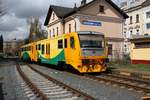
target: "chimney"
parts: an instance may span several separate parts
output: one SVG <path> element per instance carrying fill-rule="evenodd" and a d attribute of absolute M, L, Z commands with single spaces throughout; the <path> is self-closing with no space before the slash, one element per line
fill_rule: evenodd
<path fill-rule="evenodd" d="M 86 0 L 82 0 L 81 2 L 81 6 L 84 6 L 86 4 Z"/>
<path fill-rule="evenodd" d="M 75 2 L 74 6 L 75 10 L 77 8 L 76 4 Z"/>

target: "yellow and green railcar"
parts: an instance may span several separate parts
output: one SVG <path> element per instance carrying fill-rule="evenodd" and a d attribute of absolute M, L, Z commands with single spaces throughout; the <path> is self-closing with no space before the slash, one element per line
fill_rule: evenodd
<path fill-rule="evenodd" d="M 103 34 L 95 32 L 87 31 L 81 31 L 77 32 L 73 32 L 68 34 L 65 34 L 47 39 L 46 39 L 28 44 L 21 47 L 21 53 L 20 58 L 24 59 L 22 60 L 27 60 L 31 61 L 44 63 L 48 64 L 59 65 L 58 67 L 66 66 L 66 67 L 70 66 L 76 70 L 81 73 L 99 72 L 106 71 L 107 51 L 105 39 Z M 30 49 L 25 49 L 25 48 L 29 48 Z"/>

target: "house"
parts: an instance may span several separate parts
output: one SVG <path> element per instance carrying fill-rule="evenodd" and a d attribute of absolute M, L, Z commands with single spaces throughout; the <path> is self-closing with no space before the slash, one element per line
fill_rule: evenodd
<path fill-rule="evenodd" d="M 130 48 L 130 44 L 131 44 L 129 40 L 135 35 L 139 36 L 142 35 L 150 35 L 150 0 L 128 0 L 124 2 L 123 3 L 123 4 L 121 8 L 129 15 L 129 18 L 127 19 L 126 20 L 123 27 L 124 27 L 123 29 L 123 33 L 124 35 L 123 34 L 125 41 L 124 48 L 126 53 L 130 53 L 131 52 Z"/>
<path fill-rule="evenodd" d="M 128 15 L 125 13 L 117 6 L 110 0 L 94 0 L 88 3 L 86 3 L 86 0 L 82 0 L 81 5 L 80 7 L 76 7 L 76 5 L 72 8 L 57 6 L 51 5 L 47 14 L 46 20 L 44 25 L 47 26 L 48 32 L 48 38 L 57 36 L 63 34 L 69 34 L 70 32 L 81 31 L 94 31 L 102 33 L 104 33 L 106 38 L 108 42 L 109 50 L 109 55 L 111 59 L 115 59 L 122 58 L 123 50 L 123 41 L 124 41 L 122 36 L 123 30 L 123 24 L 126 18 L 128 18 Z"/>

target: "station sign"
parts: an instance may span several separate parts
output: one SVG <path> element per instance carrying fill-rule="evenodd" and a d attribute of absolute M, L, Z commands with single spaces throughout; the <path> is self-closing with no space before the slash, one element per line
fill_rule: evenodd
<path fill-rule="evenodd" d="M 97 26 L 102 26 L 102 23 L 97 21 L 93 21 L 83 20 L 82 23 L 84 25 Z"/>

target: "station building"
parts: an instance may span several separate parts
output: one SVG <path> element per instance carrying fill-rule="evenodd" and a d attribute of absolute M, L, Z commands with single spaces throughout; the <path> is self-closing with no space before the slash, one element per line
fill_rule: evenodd
<path fill-rule="evenodd" d="M 69 34 L 70 32 L 83 31 L 94 31 L 99 32 L 104 34 L 108 42 L 109 53 L 109 57 L 112 59 L 119 59 L 123 57 L 123 35 L 122 37 L 123 29 L 123 25 L 126 18 L 128 18 L 128 15 L 125 13 L 117 6 L 110 0 L 94 0 L 90 2 L 86 3 L 86 0 L 82 0 L 81 2 L 81 6 L 80 7 L 76 7 L 76 4 L 75 6 L 71 8 L 58 6 L 51 5 L 47 14 L 47 16 L 45 22 L 45 26 L 47 26 L 48 32 L 48 38 L 54 37 L 63 34 Z"/>

